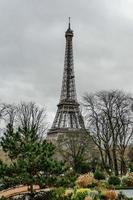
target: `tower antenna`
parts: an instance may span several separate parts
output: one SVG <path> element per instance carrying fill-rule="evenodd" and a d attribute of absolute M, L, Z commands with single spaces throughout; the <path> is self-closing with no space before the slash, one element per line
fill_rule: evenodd
<path fill-rule="evenodd" d="M 70 28 L 70 24 L 71 18 L 69 16 L 69 30 Z"/>

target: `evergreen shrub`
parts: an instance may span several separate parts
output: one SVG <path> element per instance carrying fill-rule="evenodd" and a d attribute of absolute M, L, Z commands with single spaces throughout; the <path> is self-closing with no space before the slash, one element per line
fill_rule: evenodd
<path fill-rule="evenodd" d="M 95 171 L 94 176 L 95 179 L 100 180 L 104 180 L 105 179 L 105 175 L 101 172 L 99 171 Z"/>
<path fill-rule="evenodd" d="M 71 175 L 73 176 L 69 176 L 59 177 L 58 178 L 56 182 L 57 188 L 58 186 L 68 188 L 73 188 L 75 186 L 75 182 L 77 178 L 78 177 Z"/>
<path fill-rule="evenodd" d="M 108 180 L 108 184 L 110 185 L 114 185 L 114 186 L 122 184 L 121 183 L 121 181 L 119 177 L 117 176 L 110 176 Z"/>

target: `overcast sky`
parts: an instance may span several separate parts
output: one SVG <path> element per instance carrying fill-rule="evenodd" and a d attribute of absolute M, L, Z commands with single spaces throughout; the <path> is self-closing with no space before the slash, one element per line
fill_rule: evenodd
<path fill-rule="evenodd" d="M 110 89 L 121 89 L 133 94 L 133 0 L 0 0 L 0 97 L 1 101 L 10 103 L 24 101 L 34 101 L 38 104 L 47 107 L 48 119 L 51 123 L 56 111 L 56 106 L 59 100 L 63 71 L 65 40 L 64 34 L 68 25 L 68 17 L 71 16 L 71 25 L 74 32 L 73 44 L 74 52 L 74 63 L 76 78 L 76 86 L 79 100 L 81 100 L 85 92 L 89 92 Z"/>

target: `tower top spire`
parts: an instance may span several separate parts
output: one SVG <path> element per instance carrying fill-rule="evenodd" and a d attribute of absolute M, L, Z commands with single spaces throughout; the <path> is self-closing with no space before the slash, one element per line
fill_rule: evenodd
<path fill-rule="evenodd" d="M 72 29 L 70 27 L 70 22 L 71 18 L 69 16 L 69 24 L 68 29 Z"/>
<path fill-rule="evenodd" d="M 72 32 L 71 27 L 70 18 L 71 20 L 70 16 L 69 19 L 68 28 L 65 34 L 66 38 L 68 36 L 72 36 L 73 38 L 73 30 Z"/>

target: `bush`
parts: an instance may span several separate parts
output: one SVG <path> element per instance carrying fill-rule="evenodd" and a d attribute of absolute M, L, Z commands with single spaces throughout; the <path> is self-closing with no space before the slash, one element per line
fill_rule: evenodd
<path fill-rule="evenodd" d="M 99 192 L 96 190 L 92 190 L 89 194 L 90 197 L 94 200 L 100 199 L 99 198 Z"/>
<path fill-rule="evenodd" d="M 105 179 L 105 175 L 101 172 L 99 171 L 95 171 L 94 176 L 95 179 L 100 180 L 104 180 Z"/>
<path fill-rule="evenodd" d="M 81 192 L 83 193 L 77 193 L 75 197 L 73 197 L 73 200 L 84 200 L 87 195 L 89 195 L 85 192 Z"/>
<path fill-rule="evenodd" d="M 64 197 L 71 197 L 73 195 L 74 191 L 73 189 L 66 189 L 64 195 Z"/>
<path fill-rule="evenodd" d="M 89 187 L 90 185 L 90 187 L 96 184 L 96 181 L 92 174 L 83 174 L 85 175 L 80 175 L 77 180 L 76 183 L 78 187 Z"/>
<path fill-rule="evenodd" d="M 72 196 L 72 199 L 75 200 L 84 200 L 86 196 L 87 197 L 89 195 L 90 191 L 90 189 L 86 188 L 83 188 L 75 190 Z"/>
<path fill-rule="evenodd" d="M 61 188 L 54 189 L 52 192 L 51 198 L 48 200 L 70 200 L 71 196 L 70 194 L 70 197 L 68 193 L 66 193 L 66 191 L 63 187 L 59 187 Z M 48 198 L 42 198 L 42 200 L 46 199 Z"/>
<path fill-rule="evenodd" d="M 127 187 L 133 187 L 133 177 L 131 176 L 124 176 L 122 179 L 122 186 Z"/>
<path fill-rule="evenodd" d="M 53 195 L 55 199 L 60 199 L 64 196 L 65 190 L 63 187 L 60 187 L 58 188 L 53 191 Z"/>
<path fill-rule="evenodd" d="M 114 185 L 114 186 L 122 184 L 121 183 L 121 181 L 119 177 L 115 176 L 110 176 L 108 180 L 108 184 L 110 185 Z"/>
<path fill-rule="evenodd" d="M 91 171 L 90 164 L 85 162 L 82 162 L 78 163 L 76 168 L 76 172 L 80 174 L 84 174 L 90 171 Z"/>
<path fill-rule="evenodd" d="M 63 177 L 59 177 L 56 182 L 56 186 L 58 187 L 59 186 L 68 188 L 72 187 L 71 188 L 75 186 L 75 182 L 77 177 L 75 176 L 65 176 Z"/>
<path fill-rule="evenodd" d="M 128 167 L 129 167 L 131 173 L 132 171 L 133 173 L 133 162 L 131 162 Z"/>
<path fill-rule="evenodd" d="M 98 182 L 96 187 L 98 191 L 101 191 L 107 189 L 108 185 L 106 181 L 105 180 L 102 180 L 98 181 Z"/>
<path fill-rule="evenodd" d="M 93 200 L 90 196 L 86 196 L 84 200 Z"/>
<path fill-rule="evenodd" d="M 109 190 L 105 192 L 104 195 L 107 199 L 112 200 L 113 200 L 117 199 L 118 195 L 118 193 L 114 190 Z"/>

